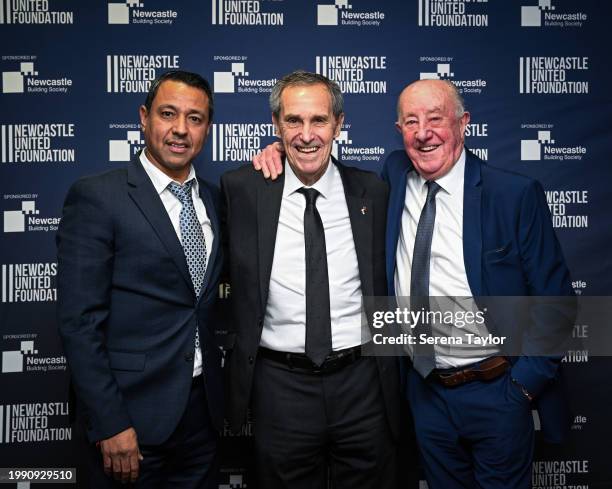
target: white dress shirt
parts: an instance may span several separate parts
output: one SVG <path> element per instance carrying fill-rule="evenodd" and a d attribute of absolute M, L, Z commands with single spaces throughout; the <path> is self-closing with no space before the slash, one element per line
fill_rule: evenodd
<path fill-rule="evenodd" d="M 150 162 L 143 150 L 140 155 L 140 160 L 146 172 L 154 186 L 171 221 L 178 238 L 181 239 L 180 222 L 179 217 L 182 205 L 179 199 L 168 189 L 168 185 L 172 182 L 180 183 L 171 178 Z M 199 194 L 199 184 L 193 167 L 190 167 L 190 172 L 185 182 L 193 179 L 192 190 L 192 198 L 198 220 L 201 224 L 206 243 L 207 257 L 207 264 L 211 252 L 214 237 L 210 220 L 207 214 L 206 208 Z M 199 376 L 202 372 L 202 354 L 200 348 L 195 348 L 194 365 L 193 377 Z"/>
<path fill-rule="evenodd" d="M 447 174 L 436 180 L 442 189 L 436 194 L 436 215 L 431 246 L 429 295 L 458 298 L 453 307 L 454 311 L 477 311 L 468 282 L 463 255 L 463 212 L 465 153 L 464 148 L 459 159 Z M 415 171 L 410 171 L 407 178 L 405 202 L 401 220 L 401 229 L 396 253 L 395 288 L 397 297 L 406 297 L 410 295 L 410 285 L 412 258 L 418 223 L 427 195 L 426 181 Z M 497 354 L 501 351 L 496 347 L 490 346 L 472 345 L 467 343 L 467 333 L 483 336 L 489 333 L 484 326 L 471 325 L 460 328 L 433 329 L 433 334 L 445 336 L 461 336 L 464 340 L 462 345 L 444 346 L 435 345 L 436 368 L 458 367 L 470 364 Z"/>
<path fill-rule="evenodd" d="M 285 178 L 272 266 L 268 298 L 260 346 L 279 351 L 305 353 L 306 320 L 304 218 L 306 203 L 305 196 L 296 191 L 305 186 L 297 177 L 287 162 Z M 353 236 L 342 180 L 338 168 L 330 162 L 324 174 L 312 187 L 321 193 L 315 202 L 323 224 L 325 236 L 330 295 L 330 308 L 332 348 L 338 350 L 361 345 L 361 285 Z"/>

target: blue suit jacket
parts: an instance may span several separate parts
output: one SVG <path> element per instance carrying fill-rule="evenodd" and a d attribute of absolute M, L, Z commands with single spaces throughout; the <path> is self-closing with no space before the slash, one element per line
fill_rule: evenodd
<path fill-rule="evenodd" d="M 540 183 L 527 177 L 488 166 L 468 150 L 466 156 L 464 183 L 463 234 L 463 246 L 464 262 L 470 289 L 474 297 L 483 296 L 574 296 L 570 276 L 559 244 L 553 229 L 545 195 Z M 560 357 L 520 356 L 512 359 L 512 376 L 535 397 L 545 438 L 551 441 L 560 441 L 569 427 L 571 418 L 559 378 Z M 393 152 L 388 158 L 383 169 L 383 178 L 390 184 L 390 192 L 386 239 L 387 279 L 390 293 L 394 293 L 395 259 L 405 200 L 407 175 L 414 167 L 403 150 Z M 556 316 L 560 321 L 536 321 L 521 335 L 506 329 L 513 327 L 500 321 L 493 333 L 508 336 L 507 351 L 527 353 L 535 348 L 536 338 L 552 334 L 559 335 L 560 327 L 568 337 L 573 326 L 572 308 L 567 315 Z"/>
<path fill-rule="evenodd" d="M 221 265 L 220 229 L 217 216 L 218 190 L 199 179 L 200 194 L 212 224 L 214 239 L 201 294 L 196 298 L 181 244 L 158 194 L 137 157 L 127 167 L 77 181 L 68 192 L 57 237 L 58 249 L 59 329 L 71 371 L 72 383 L 78 400 L 79 417 L 83 418 L 91 441 L 107 438 L 131 426 L 135 427 L 140 443 L 156 445 L 165 441 L 175 429 L 188 401 L 192 380 L 195 328 L 199 327 L 209 408 L 214 423 L 219 430 L 223 424 L 221 360 L 219 349 L 215 346 L 212 316 Z"/>

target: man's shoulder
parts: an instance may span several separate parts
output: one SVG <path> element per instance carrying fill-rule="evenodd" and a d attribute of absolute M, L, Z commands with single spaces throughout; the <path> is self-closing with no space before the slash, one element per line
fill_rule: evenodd
<path fill-rule="evenodd" d="M 120 168 L 99 173 L 80 177 L 72 184 L 71 189 L 72 191 L 93 192 L 105 192 L 111 189 L 119 187 L 127 183 L 127 168 Z"/>
<path fill-rule="evenodd" d="M 384 191 L 388 188 L 387 184 L 383 181 L 377 173 L 352 166 L 348 166 L 337 164 L 345 179 L 357 181 L 363 186 L 370 190 L 377 190 Z"/>

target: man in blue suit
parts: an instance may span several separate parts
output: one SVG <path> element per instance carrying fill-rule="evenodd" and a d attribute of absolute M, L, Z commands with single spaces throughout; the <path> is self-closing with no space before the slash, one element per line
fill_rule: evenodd
<path fill-rule="evenodd" d="M 216 446 L 223 419 L 220 351 L 215 345 L 213 311 L 221 266 L 217 190 L 196 176 L 192 164 L 207 138 L 213 114 L 212 94 L 208 82 L 196 74 L 175 70 L 164 74 L 154 81 L 139 113 L 147 147 L 124 168 L 77 180 L 68 193 L 57 238 L 59 270 L 59 328 L 72 374 L 72 383 L 78 402 L 78 417 L 83 421 L 89 443 L 92 487 L 121 487 L 121 483 L 132 482 L 143 488 L 215 488 Z"/>
<path fill-rule="evenodd" d="M 488 166 L 464 147 L 464 133 L 470 117 L 453 83 L 437 80 L 424 80 L 409 84 L 399 96 L 397 129 L 402 133 L 405 150 L 392 153 L 385 163 L 382 176 L 391 186 L 387 226 L 387 276 L 389 292 L 399 296 L 409 296 L 425 286 L 424 295 L 475 298 L 482 296 L 573 296 L 570 277 L 552 226 L 544 193 L 540 185 L 529 178 Z M 507 336 L 507 345 L 486 347 L 465 345 L 448 351 L 435 347 L 430 365 L 414 358 L 414 366 L 406 371 L 406 390 L 414 419 L 416 433 L 430 489 L 474 488 L 501 489 L 530 488 L 534 433 L 531 409 L 538 408 L 545 438 L 558 441 L 569 424 L 569 416 L 558 380 L 559 356 L 537 357 L 528 354 L 536 349 L 536 338 L 568 336 L 573 325 L 570 306 L 569 314 L 550 312 L 542 322 L 537 317 L 527 330 L 521 333 L 515 324 L 487 323 L 490 333 Z M 432 227 L 431 233 L 423 230 L 425 221 Z"/>

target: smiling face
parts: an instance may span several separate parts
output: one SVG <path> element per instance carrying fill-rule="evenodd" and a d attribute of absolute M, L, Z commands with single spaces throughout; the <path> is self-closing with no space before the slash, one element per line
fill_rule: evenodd
<path fill-rule="evenodd" d="M 273 115 L 273 121 L 282 140 L 288 161 L 297 177 L 306 185 L 312 185 L 323 175 L 329 162 L 334 138 L 338 137 L 344 117 L 342 113 L 337 119 L 333 114 L 330 94 L 325 86 L 320 84 L 289 86 L 282 91 L 280 99 L 280 112 L 278 118 Z"/>
<path fill-rule="evenodd" d="M 451 89 L 445 82 L 438 80 L 422 80 L 414 83 L 405 88 L 401 94 L 398 103 L 398 119 L 396 126 L 402 135 L 405 149 L 417 172 L 427 180 L 434 180 L 444 175 L 449 171 L 459 158 L 463 149 L 465 128 L 470 119 L 469 113 L 465 112 L 461 117 L 457 116 L 458 103 Z"/>
<path fill-rule="evenodd" d="M 140 106 L 140 118 L 146 144 L 146 155 L 153 164 L 170 177 L 181 182 L 187 178 L 192 162 L 202 149 L 210 128 L 210 123 L 208 115 L 209 102 L 206 93 L 202 90 L 174 80 L 166 80 L 160 86 L 148 112 L 145 106 Z"/>

